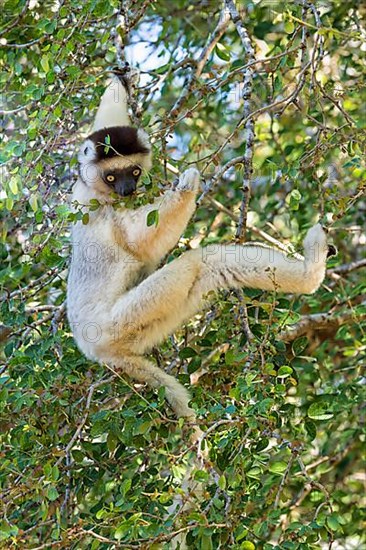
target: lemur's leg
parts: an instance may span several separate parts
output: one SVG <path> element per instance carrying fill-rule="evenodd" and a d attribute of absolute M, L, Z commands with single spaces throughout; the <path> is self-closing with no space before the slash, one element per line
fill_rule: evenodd
<path fill-rule="evenodd" d="M 173 376 L 168 374 L 144 357 L 140 356 L 128 356 L 124 355 L 117 358 L 111 358 L 108 362 L 119 368 L 133 379 L 140 382 L 146 383 L 153 388 L 165 387 L 166 397 L 177 417 L 184 417 L 189 418 L 193 422 L 195 418 L 195 413 L 189 406 L 190 395 L 186 388 Z"/>
<path fill-rule="evenodd" d="M 325 275 L 327 252 L 326 237 L 322 227 L 318 224 L 309 230 L 304 241 L 304 259 L 292 258 L 270 247 L 258 245 L 215 245 L 200 249 L 190 251 L 155 272 L 137 286 L 122 296 L 116 303 L 111 312 L 111 318 L 117 323 L 116 336 L 125 335 L 127 331 L 136 334 L 135 341 L 129 342 L 128 349 L 142 353 L 162 340 L 191 316 L 199 310 L 203 299 L 208 292 L 223 288 L 234 288 L 247 287 L 291 293 L 313 293 L 320 285 Z"/>
<path fill-rule="evenodd" d="M 128 113 L 128 96 L 125 87 L 119 79 L 114 75 L 108 82 L 106 89 L 102 97 L 96 116 L 93 127 L 93 132 L 107 127 L 118 126 L 130 126 L 131 124 Z"/>
<path fill-rule="evenodd" d="M 167 397 L 176 413 L 181 416 L 193 416 L 188 406 L 188 394 L 173 377 L 169 376 L 141 356 L 152 347 L 162 341 L 186 320 L 199 310 L 204 297 L 208 292 L 222 288 L 248 287 L 294 293 L 312 293 L 318 288 L 324 277 L 328 249 L 325 234 L 322 227 L 318 224 L 309 230 L 304 241 L 304 261 L 297 258 L 287 258 L 283 253 L 268 247 L 257 245 L 221 245 L 190 251 L 151 275 L 136 288 L 132 289 L 117 301 L 111 312 L 111 317 L 115 324 L 112 337 L 106 339 L 100 348 L 102 360 L 120 365 L 123 370 L 139 380 L 144 380 L 154 387 L 162 385 L 167 387 Z"/>
<path fill-rule="evenodd" d="M 168 375 L 141 355 L 164 339 L 186 320 L 199 310 L 204 296 L 210 291 L 222 288 L 237 288 L 242 286 L 295 293 L 312 293 L 318 288 L 324 278 L 326 261 L 328 250 L 325 233 L 318 223 L 308 231 L 304 241 L 304 259 L 288 258 L 282 253 L 272 248 L 258 245 L 226 245 L 214 246 L 188 252 L 151 275 L 137 287 L 131 290 L 117 301 L 111 313 L 112 320 L 115 324 L 112 337 L 105 343 L 102 360 L 114 364 L 135 379 L 147 382 L 152 387 L 165 386 L 168 400 L 178 416 L 194 417 L 193 411 L 188 407 L 189 394 L 181 384 L 173 377 Z"/>

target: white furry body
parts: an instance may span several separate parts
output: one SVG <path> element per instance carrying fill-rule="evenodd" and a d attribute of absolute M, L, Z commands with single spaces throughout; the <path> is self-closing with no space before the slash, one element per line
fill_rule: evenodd
<path fill-rule="evenodd" d="M 144 354 L 167 337 L 200 309 L 208 292 L 223 288 L 248 287 L 294 293 L 313 293 L 324 279 L 327 253 L 326 236 L 319 224 L 310 229 L 304 241 L 304 259 L 288 258 L 281 252 L 269 247 L 255 244 L 241 245 L 232 244 L 211 246 L 190 251 L 159 269 L 160 262 L 176 244 L 195 210 L 195 200 L 199 187 L 199 172 L 193 168 L 183 173 L 175 190 L 169 190 L 153 204 L 136 210 L 116 209 L 105 200 L 105 194 L 96 188 L 88 186 L 80 179 L 75 185 L 73 199 L 86 206 L 94 198 L 106 204 L 91 213 L 88 225 L 77 222 L 72 229 L 73 255 L 68 284 L 68 316 L 77 345 L 87 357 L 116 366 L 138 381 L 146 382 L 154 387 L 165 385 L 167 398 L 178 416 L 195 417 L 189 406 L 188 391 L 172 376 L 168 375 L 146 358 Z M 106 92 L 97 115 L 98 126 L 102 119 L 103 109 L 107 109 L 107 122 L 111 121 L 110 95 Z M 159 210 L 159 222 L 157 226 L 147 226 L 147 216 L 150 210 Z"/>

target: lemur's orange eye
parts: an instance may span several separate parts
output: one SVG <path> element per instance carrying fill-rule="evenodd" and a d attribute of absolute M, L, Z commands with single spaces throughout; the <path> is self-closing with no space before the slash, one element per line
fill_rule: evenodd
<path fill-rule="evenodd" d="M 141 171 L 140 169 L 135 169 L 133 172 L 133 176 L 137 177 L 138 176 L 140 175 Z"/>
<path fill-rule="evenodd" d="M 106 180 L 111 183 L 112 182 L 116 181 L 115 180 L 115 176 L 111 174 L 110 174 L 106 176 Z"/>

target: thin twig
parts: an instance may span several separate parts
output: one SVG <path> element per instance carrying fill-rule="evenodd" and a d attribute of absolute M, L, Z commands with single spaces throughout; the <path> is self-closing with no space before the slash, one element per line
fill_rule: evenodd
<path fill-rule="evenodd" d="M 288 477 L 294 458 L 295 457 L 291 456 L 284 473 L 281 481 L 276 495 L 274 504 L 274 508 L 278 508 L 280 498 L 284 487 Z"/>
<path fill-rule="evenodd" d="M 205 65 L 209 57 L 225 31 L 229 21 L 229 16 L 225 9 L 221 13 L 219 21 L 213 32 L 209 37 L 195 65 L 195 69 L 192 70 L 187 82 L 180 96 L 175 103 L 168 116 L 169 123 L 175 122 L 184 105 L 191 95 L 197 80 L 201 75 Z"/>

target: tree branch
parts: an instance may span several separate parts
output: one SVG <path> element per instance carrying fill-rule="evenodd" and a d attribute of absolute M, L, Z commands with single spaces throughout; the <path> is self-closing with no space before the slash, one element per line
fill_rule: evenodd
<path fill-rule="evenodd" d="M 327 275 L 332 276 L 337 276 L 337 278 L 340 278 L 340 276 L 345 275 L 355 270 L 359 269 L 363 267 L 366 267 L 366 258 L 360 260 L 337 266 L 335 268 L 329 269 L 327 271 Z"/>
<path fill-rule="evenodd" d="M 251 180 L 253 169 L 253 148 L 255 136 L 254 127 L 254 119 L 250 116 L 252 99 L 254 71 L 251 64 L 243 70 L 243 91 L 242 96 L 244 101 L 243 114 L 247 120 L 244 127 L 245 131 L 245 141 L 246 143 L 245 152 L 242 158 L 244 168 L 242 188 L 243 196 L 240 211 L 239 221 L 236 233 L 236 238 L 240 241 L 244 242 L 247 222 L 247 214 L 251 191 Z M 255 53 L 249 35 L 237 10 L 234 0 L 225 0 L 225 4 L 235 25 L 249 63 L 255 62 Z"/>
<path fill-rule="evenodd" d="M 290 326 L 278 334 L 278 339 L 290 342 L 303 335 L 309 330 L 320 330 L 328 327 L 332 327 L 336 328 L 350 321 L 360 321 L 366 319 L 366 313 L 362 313 L 357 316 L 353 310 L 342 311 L 339 315 L 334 312 L 310 314 L 304 316 L 296 323 Z M 366 300 L 360 304 L 357 306 L 366 306 Z"/>

